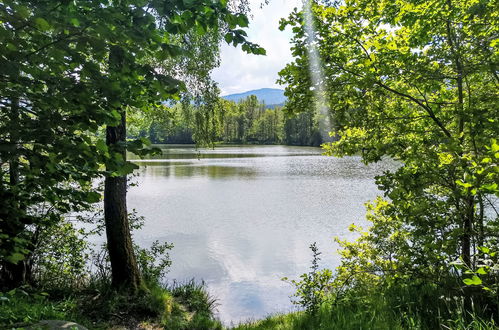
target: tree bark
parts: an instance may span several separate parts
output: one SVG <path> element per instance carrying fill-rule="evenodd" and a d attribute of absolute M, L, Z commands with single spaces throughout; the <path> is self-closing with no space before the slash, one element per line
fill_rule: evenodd
<path fill-rule="evenodd" d="M 464 209 L 465 214 L 463 216 L 463 224 L 462 247 L 462 258 L 464 263 L 470 268 L 474 269 L 474 265 L 472 264 L 471 255 L 472 234 L 473 228 L 472 228 L 474 217 L 474 197 L 467 197 L 465 201 L 466 205 Z"/>
<path fill-rule="evenodd" d="M 463 211 L 465 213 L 463 217 L 463 234 L 461 239 L 462 249 L 462 258 L 465 265 L 471 269 L 475 271 L 475 266 L 472 261 L 471 255 L 471 251 L 474 215 L 475 211 L 474 207 L 475 205 L 473 196 L 470 196 L 465 199 L 465 207 Z M 470 286 L 465 286 L 463 290 L 464 290 L 464 306 L 465 311 L 471 312 L 473 309 L 473 288 Z M 466 312 L 465 317 L 467 317 L 470 315 Z"/>
<path fill-rule="evenodd" d="M 104 214 L 108 249 L 111 266 L 112 276 L 112 284 L 115 288 L 133 293 L 137 292 L 141 284 L 141 279 L 133 248 L 127 211 L 126 197 L 127 191 L 127 175 L 119 176 L 108 175 L 105 179 L 104 204 Z M 117 110 L 121 116 L 120 122 L 115 126 L 106 126 L 106 143 L 111 153 L 120 153 L 124 161 L 126 161 L 126 112 L 123 107 Z M 111 48 L 109 60 L 110 73 L 119 73 L 123 70 L 125 58 L 122 47 L 115 46 Z M 116 95 L 110 95 L 110 100 L 119 101 L 120 96 L 118 92 Z"/>
<path fill-rule="evenodd" d="M 126 197 L 127 189 L 127 175 L 114 177 L 110 176 L 106 177 L 105 181 L 104 202 L 104 208 L 107 243 L 112 273 L 112 283 L 114 287 L 130 291 L 135 292 L 139 289 L 141 281 L 133 248 L 127 211 Z M 106 142 L 111 150 L 119 150 L 125 160 L 126 155 L 124 146 L 120 144 L 125 142 L 126 136 L 126 114 L 122 110 L 120 124 L 114 127 L 108 126 L 106 129 Z"/>
<path fill-rule="evenodd" d="M 14 150 L 9 161 L 9 181 L 8 185 L 10 192 L 5 196 L 10 196 L 10 208 L 12 208 L 8 214 L 1 214 L 8 219 L 4 219 L 1 227 L 2 231 L 12 238 L 16 237 L 25 230 L 25 226 L 23 220 L 25 210 L 22 206 L 19 200 L 15 197 L 19 188 L 20 179 L 19 174 L 19 162 L 17 149 L 19 125 L 19 98 L 14 96 L 11 100 L 10 119 L 11 124 L 10 141 L 14 146 Z M 15 264 L 3 259 L 0 264 L 0 289 L 4 289 L 9 290 L 20 286 L 31 281 L 31 270 L 30 255 L 26 255 L 24 260 L 19 261 Z"/>

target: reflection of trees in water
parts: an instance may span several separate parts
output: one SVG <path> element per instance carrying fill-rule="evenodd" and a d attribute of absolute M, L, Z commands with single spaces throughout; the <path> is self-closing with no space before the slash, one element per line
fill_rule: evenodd
<path fill-rule="evenodd" d="M 190 163 L 170 164 L 160 163 L 161 165 L 153 163 L 144 163 L 140 166 L 145 166 L 144 168 L 145 174 L 149 176 L 176 177 L 182 178 L 191 177 L 223 178 L 227 177 L 236 178 L 245 178 L 256 177 L 256 172 L 253 168 L 238 166 L 203 165 L 200 166 L 188 164 Z"/>
<path fill-rule="evenodd" d="M 159 160 L 170 159 L 210 159 L 221 158 L 225 159 L 230 158 L 249 158 L 270 156 L 265 154 L 249 153 L 219 153 L 205 152 L 205 151 L 197 153 L 193 150 L 189 152 L 166 152 L 163 149 L 163 154 L 159 155 L 148 156 L 148 159 L 155 159 Z M 141 158 L 133 154 L 129 153 L 127 156 L 129 160 L 137 160 Z M 277 156 L 275 155 L 269 155 L 272 156 Z M 286 154 L 285 156 L 290 156 Z"/>

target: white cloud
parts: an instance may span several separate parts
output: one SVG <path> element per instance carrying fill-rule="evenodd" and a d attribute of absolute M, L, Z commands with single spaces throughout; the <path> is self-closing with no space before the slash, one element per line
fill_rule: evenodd
<path fill-rule="evenodd" d="M 291 32 L 289 30 L 283 31 L 278 30 L 280 19 L 288 16 L 295 7 L 301 8 L 301 0 L 271 0 L 269 5 L 260 8 L 261 0 L 251 0 L 252 18 L 247 32 L 249 41 L 254 42 L 265 48 L 267 52 L 267 56 L 248 55 L 238 48 L 224 44 L 221 49 L 221 66 L 213 71 L 212 78 L 218 82 L 223 95 L 261 88 L 280 88 L 276 83 L 278 73 L 286 64 L 292 61 L 290 46 Z"/>

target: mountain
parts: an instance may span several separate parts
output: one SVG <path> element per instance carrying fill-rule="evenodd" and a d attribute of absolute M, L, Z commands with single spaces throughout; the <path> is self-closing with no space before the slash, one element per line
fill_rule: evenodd
<path fill-rule="evenodd" d="M 260 101 L 265 103 L 268 108 L 272 108 L 276 106 L 281 106 L 285 103 L 286 99 L 284 95 L 284 90 L 279 89 L 267 88 L 263 88 L 261 89 L 253 90 L 242 93 L 226 95 L 221 97 L 225 99 L 236 102 L 238 102 L 246 98 L 251 95 L 255 95 Z"/>

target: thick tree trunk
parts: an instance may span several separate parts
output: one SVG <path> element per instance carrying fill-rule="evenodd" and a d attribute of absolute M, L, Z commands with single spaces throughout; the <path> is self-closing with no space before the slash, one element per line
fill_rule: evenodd
<path fill-rule="evenodd" d="M 112 273 L 112 283 L 114 287 L 132 292 L 136 292 L 139 288 L 141 283 L 140 274 L 137 265 L 132 242 L 127 212 L 126 198 L 127 188 L 127 180 L 126 176 L 120 176 L 116 177 L 108 176 L 105 180 L 104 205 L 105 221 L 108 248 Z M 122 110 L 120 124 L 115 127 L 107 127 L 106 132 L 106 142 L 110 149 L 116 151 L 121 152 L 123 159 L 127 159 L 124 146 L 119 144 L 124 143 L 126 138 L 126 114 Z"/>

